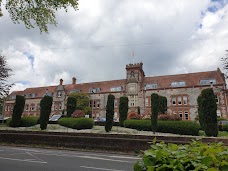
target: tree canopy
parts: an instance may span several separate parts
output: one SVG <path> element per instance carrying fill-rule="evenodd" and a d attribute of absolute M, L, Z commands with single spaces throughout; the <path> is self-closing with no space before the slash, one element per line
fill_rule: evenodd
<path fill-rule="evenodd" d="M 0 17 L 4 16 L 3 12 L 2 11 L 2 4 L 4 5 L 6 10 L 9 12 L 11 20 L 16 24 L 21 24 L 19 23 L 23 22 L 26 28 L 31 29 L 29 28 L 34 28 L 36 25 L 40 30 L 40 32 L 48 32 L 48 26 L 46 25 L 51 24 L 56 26 L 57 24 L 55 13 L 60 9 L 64 9 L 67 13 L 67 7 L 71 7 L 76 10 L 78 9 L 78 0 L 5 0 L 5 4 L 3 4 L 3 0 L 0 0 Z"/>
<path fill-rule="evenodd" d="M 75 98 L 77 103 L 76 108 L 76 110 L 81 110 L 86 114 L 90 114 L 91 112 L 91 108 L 89 106 L 90 100 L 89 95 L 86 94 L 82 92 L 78 92 L 76 93 L 72 93 L 68 96 L 70 97 L 74 97 Z"/>
<path fill-rule="evenodd" d="M 7 80 L 11 75 L 12 69 L 7 66 L 7 64 L 5 56 L 2 55 L 0 51 L 0 98 L 1 98 L 8 95 L 9 91 L 12 86 L 12 84 L 8 84 L 7 81 Z"/>

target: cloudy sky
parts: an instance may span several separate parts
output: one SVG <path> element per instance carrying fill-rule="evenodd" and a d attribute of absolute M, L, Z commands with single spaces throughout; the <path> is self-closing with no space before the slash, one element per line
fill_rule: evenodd
<path fill-rule="evenodd" d="M 132 51 L 134 51 L 136 63 L 142 61 L 146 76 L 164 75 L 215 70 L 219 67 L 222 69 L 222 64 L 220 58 L 224 56 L 228 47 L 228 0 L 158 0 L 111 0 L 107 1 L 103 0 L 79 0 L 79 10 L 75 11 L 70 8 L 67 14 L 63 11 L 56 12 L 58 24 L 57 27 L 49 26 L 49 34 L 40 34 L 38 28 L 27 30 L 23 24 L 13 24 L 5 10 L 4 17 L 0 18 L 0 49 L 5 56 L 9 65 L 13 70 L 13 76 L 10 77 L 9 82 L 16 83 L 12 90 L 22 90 L 28 87 L 33 87 L 51 85 L 58 85 L 60 77 L 64 80 L 64 84 L 71 84 L 71 79 L 74 75 L 79 83 L 97 81 L 121 79 L 125 78 L 125 65 L 132 62 Z"/>

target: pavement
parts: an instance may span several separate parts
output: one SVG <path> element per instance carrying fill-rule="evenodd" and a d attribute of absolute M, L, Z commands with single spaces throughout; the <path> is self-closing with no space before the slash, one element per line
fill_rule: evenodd
<path fill-rule="evenodd" d="M 139 157 L 131 155 L 122 155 L 111 153 L 84 152 L 80 151 L 56 150 L 50 149 L 19 147 L 0 146 L 0 171 L 11 171 L 15 170 L 20 171 L 41 171 L 39 170 L 46 171 L 71 171 L 69 170 L 80 171 L 132 171 L 133 169 L 134 163 L 140 159 Z"/>

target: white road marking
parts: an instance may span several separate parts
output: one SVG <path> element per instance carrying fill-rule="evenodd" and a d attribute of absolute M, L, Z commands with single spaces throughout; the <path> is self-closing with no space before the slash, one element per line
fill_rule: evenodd
<path fill-rule="evenodd" d="M 90 156 L 81 156 L 73 155 L 59 154 L 45 153 L 41 153 L 41 152 L 39 153 L 32 153 L 34 154 L 49 155 L 53 156 L 66 157 L 79 158 L 83 158 L 92 159 L 99 160 L 112 161 L 116 162 L 129 163 L 135 163 L 131 161 L 118 160 L 114 159 L 111 159 L 105 158 Z"/>
<path fill-rule="evenodd" d="M 45 162 L 43 160 L 35 156 L 28 152 L 26 152 L 27 154 L 33 157 L 39 161 Z"/>
<path fill-rule="evenodd" d="M 40 161 L 36 161 L 29 159 L 21 160 L 23 159 L 18 159 L 8 158 L 0 157 L 0 159 L 7 160 L 17 161 L 26 162 L 40 163 L 46 164 L 47 162 Z"/>
<path fill-rule="evenodd" d="M 85 168 L 97 170 L 101 170 L 112 171 L 125 171 L 123 170 L 118 170 L 112 169 L 102 168 L 90 167 L 84 166 L 80 166 L 81 168 Z"/>
<path fill-rule="evenodd" d="M 108 157 L 115 158 L 119 158 L 132 159 L 137 160 L 142 159 L 137 157 L 123 156 L 110 156 Z"/>

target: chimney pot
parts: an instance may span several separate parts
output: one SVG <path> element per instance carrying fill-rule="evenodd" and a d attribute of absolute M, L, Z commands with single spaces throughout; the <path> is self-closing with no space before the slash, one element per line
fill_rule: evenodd
<path fill-rule="evenodd" d="M 72 84 L 76 84 L 76 78 L 74 76 L 72 79 Z"/>
<path fill-rule="evenodd" d="M 63 79 L 60 79 L 60 85 L 64 84 L 63 83 Z"/>

